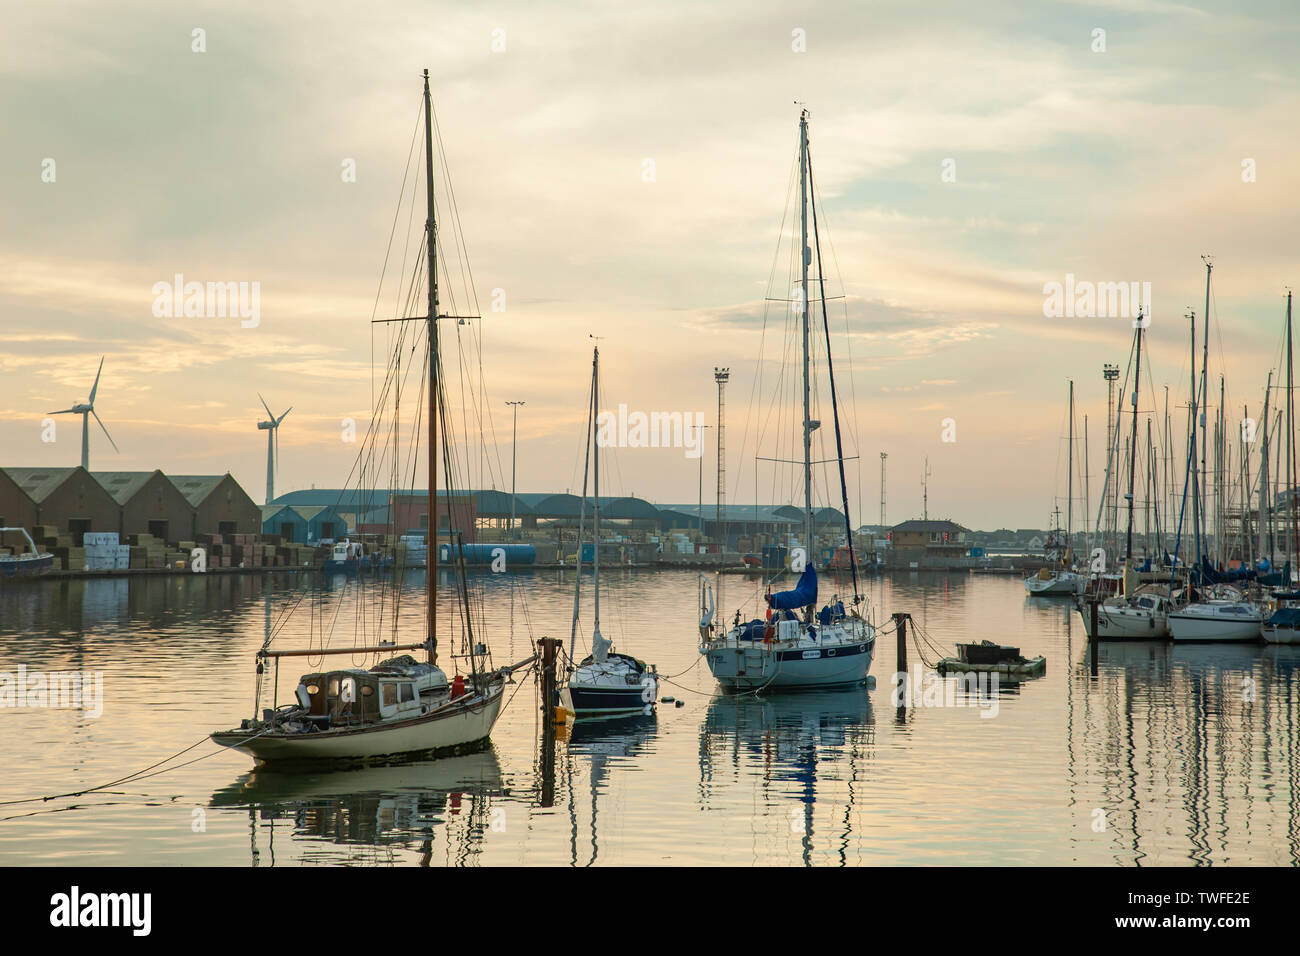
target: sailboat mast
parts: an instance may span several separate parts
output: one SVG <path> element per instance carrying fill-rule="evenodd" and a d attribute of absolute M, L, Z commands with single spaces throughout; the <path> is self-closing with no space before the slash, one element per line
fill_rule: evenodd
<path fill-rule="evenodd" d="M 424 72 L 424 95 L 426 146 L 426 192 L 427 208 L 426 231 L 428 275 L 428 310 L 427 314 L 429 401 L 427 417 L 428 438 L 427 555 L 427 624 L 429 647 L 429 663 L 437 664 L 436 614 L 437 548 L 436 473 L 438 392 L 439 386 L 437 368 L 438 351 L 437 330 L 438 299 L 437 292 L 437 252 L 431 124 L 431 98 L 427 68 Z"/>
<path fill-rule="evenodd" d="M 1208 349 L 1210 284 L 1212 267 L 1212 261 L 1207 257 L 1203 257 L 1207 268 L 1205 308 L 1203 315 L 1203 350 L 1201 370 L 1202 385 L 1201 390 L 1202 401 L 1200 412 L 1201 444 L 1201 519 L 1203 533 L 1208 530 L 1208 496 L 1207 445 L 1208 435 L 1206 410 L 1208 402 Z"/>
<path fill-rule="evenodd" d="M 593 651 L 600 638 L 599 625 L 599 605 L 600 531 L 599 442 L 593 437 L 592 457 L 593 461 L 593 570 L 594 574 L 593 589 L 593 604 L 594 632 Z M 597 419 L 599 403 L 598 347 L 594 347 L 593 355 L 592 420 Z"/>
<path fill-rule="evenodd" d="M 1295 469 L 1296 465 L 1294 423 L 1292 326 L 1292 294 L 1288 289 L 1287 306 L 1287 427 L 1285 435 L 1287 446 L 1287 470 L 1286 477 L 1291 503 L 1291 532 L 1288 537 L 1287 558 L 1289 564 L 1295 547 L 1297 523 L 1296 480 Z M 1289 579 L 1283 585 L 1289 588 L 1291 583 Z"/>
<path fill-rule="evenodd" d="M 1088 436 L 1087 431 L 1088 417 L 1085 413 L 1083 420 L 1083 466 L 1082 470 L 1084 485 L 1084 513 L 1085 525 L 1084 534 L 1087 539 L 1086 544 L 1090 555 L 1093 542 L 1090 530 L 1087 525 L 1090 506 L 1089 466 L 1088 451 Z"/>
<path fill-rule="evenodd" d="M 1193 515 L 1192 520 L 1195 541 L 1196 565 L 1198 575 L 1201 566 L 1200 497 L 1196 463 L 1197 423 L 1198 407 L 1195 342 L 1195 316 L 1193 310 L 1189 314 L 1191 326 L 1191 394 L 1189 408 L 1189 432 L 1190 446 L 1188 458 L 1191 481 Z"/>
<path fill-rule="evenodd" d="M 1142 317 L 1140 312 L 1136 332 L 1137 339 L 1134 389 L 1132 395 L 1133 410 L 1132 419 L 1132 439 L 1130 443 L 1130 460 L 1128 498 L 1128 517 L 1126 547 L 1126 566 L 1132 567 L 1132 542 L 1134 511 L 1134 483 L 1137 447 L 1138 443 L 1138 399 L 1140 388 L 1140 380 L 1142 337 Z"/>
<path fill-rule="evenodd" d="M 587 437 L 584 442 L 584 469 L 576 552 L 576 568 L 573 613 L 569 651 L 569 656 L 573 657 L 575 649 L 580 606 L 581 583 L 583 559 L 582 555 L 585 526 L 585 511 L 593 437 L 592 433 L 595 425 L 596 360 L 593 356 L 593 370 L 591 384 L 592 400 L 589 400 Z"/>
<path fill-rule="evenodd" d="M 808 245 L 808 211 L 807 206 L 808 150 L 807 111 L 803 110 L 800 117 L 800 167 L 801 243 L 800 248 L 802 324 L 803 449 L 804 455 L 805 524 L 804 532 L 807 560 L 813 561 L 813 514 L 811 458 L 811 435 L 812 429 L 810 399 L 810 335 L 808 283 L 808 271 L 811 255 Z"/>
<path fill-rule="evenodd" d="M 1067 530 L 1066 553 L 1067 563 L 1072 557 L 1072 529 L 1073 497 L 1073 434 L 1074 396 L 1073 381 L 1069 380 L 1068 460 L 1067 471 Z"/>
<path fill-rule="evenodd" d="M 1261 444 L 1261 459 L 1259 480 L 1260 484 L 1258 538 L 1257 554 L 1262 558 L 1265 553 L 1266 532 L 1271 521 L 1268 508 L 1269 472 L 1269 446 L 1268 442 L 1272 370 L 1269 371 L 1267 381 L 1262 422 L 1263 432 Z"/>

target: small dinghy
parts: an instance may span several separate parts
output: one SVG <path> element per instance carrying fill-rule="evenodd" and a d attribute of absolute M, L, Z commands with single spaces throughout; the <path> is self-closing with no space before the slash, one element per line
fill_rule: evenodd
<path fill-rule="evenodd" d="M 26 528 L 16 527 L 0 527 L 0 532 L 18 532 L 27 540 L 28 550 L 11 555 L 7 553 L 0 553 L 0 578 L 33 576 L 52 569 L 54 560 L 53 553 L 40 551 Z"/>
<path fill-rule="evenodd" d="M 942 659 L 935 667 L 940 674 L 955 673 L 994 673 L 1010 677 L 1036 677 L 1045 672 L 1045 657 L 1024 658 L 1018 647 L 999 645 L 986 640 L 979 643 L 957 644 L 958 657 Z"/>

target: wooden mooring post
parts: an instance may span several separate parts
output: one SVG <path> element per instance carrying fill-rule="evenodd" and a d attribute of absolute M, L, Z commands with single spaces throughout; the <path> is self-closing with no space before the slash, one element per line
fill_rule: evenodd
<path fill-rule="evenodd" d="M 906 718 L 906 705 L 909 686 L 907 676 L 908 667 L 907 652 L 907 623 L 910 619 L 910 615 L 904 612 L 899 612 L 892 615 L 895 624 L 896 642 L 896 670 L 894 679 L 898 687 L 899 699 L 896 716 L 898 722 L 904 722 Z"/>
<path fill-rule="evenodd" d="M 562 641 L 554 638 L 541 638 L 539 642 L 541 653 L 541 676 L 540 685 L 541 707 L 543 716 L 539 758 L 541 782 L 540 806 L 550 808 L 554 803 L 556 721 L 559 705 L 557 671 L 558 653 Z"/>
<path fill-rule="evenodd" d="M 1095 596 L 1088 599 L 1089 610 L 1090 630 L 1089 638 L 1090 644 L 1090 671 L 1092 676 L 1097 676 L 1098 670 L 1099 626 L 1098 622 L 1099 614 L 1098 607 L 1099 603 Z"/>

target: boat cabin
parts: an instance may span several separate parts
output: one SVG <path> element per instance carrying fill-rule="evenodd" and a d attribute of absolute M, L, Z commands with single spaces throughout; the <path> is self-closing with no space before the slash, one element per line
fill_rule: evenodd
<path fill-rule="evenodd" d="M 309 718 L 318 725 L 331 726 L 418 715 L 422 712 L 419 690 L 415 679 L 391 674 L 380 674 L 358 669 L 350 669 L 304 675 L 301 679 L 296 694 L 300 706 L 307 710 Z"/>

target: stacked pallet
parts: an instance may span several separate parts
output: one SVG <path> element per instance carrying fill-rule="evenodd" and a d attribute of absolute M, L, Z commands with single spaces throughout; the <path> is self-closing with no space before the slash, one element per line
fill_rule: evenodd
<path fill-rule="evenodd" d="M 59 569 L 67 571 L 80 571 L 86 569 L 86 548 L 57 546 L 53 550 L 55 561 L 55 566 Z"/>
<path fill-rule="evenodd" d="M 281 546 L 276 549 L 277 560 L 275 565 L 291 567 L 314 566 L 318 563 L 315 548 L 307 545 L 290 544 Z"/>
<path fill-rule="evenodd" d="M 120 543 L 118 532 L 84 532 L 83 537 L 83 546 L 85 553 L 85 566 L 87 570 L 100 571 L 123 569 L 129 566 L 129 546 L 124 546 Z"/>
<path fill-rule="evenodd" d="M 165 543 L 149 534 L 137 533 L 128 536 L 129 552 L 129 568 L 136 570 L 150 569 L 157 570 L 167 567 L 167 548 Z"/>

